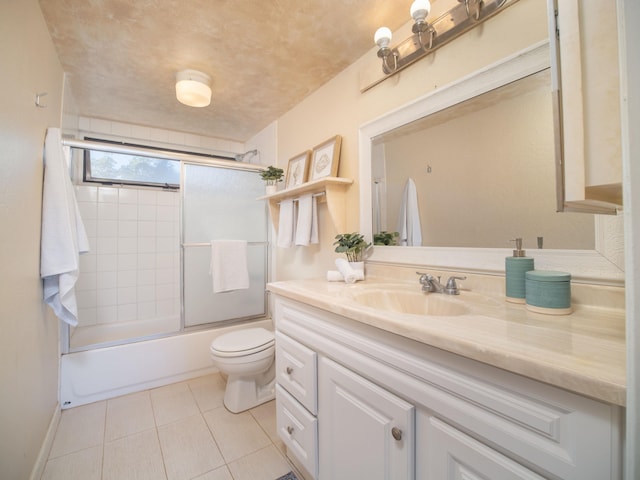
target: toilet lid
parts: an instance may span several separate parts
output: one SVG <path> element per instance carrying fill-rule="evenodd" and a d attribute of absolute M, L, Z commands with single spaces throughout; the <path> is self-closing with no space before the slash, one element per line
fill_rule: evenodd
<path fill-rule="evenodd" d="M 259 350 L 266 348 L 274 343 L 274 333 L 262 328 L 251 328 L 240 330 L 224 334 L 214 340 L 211 345 L 211 349 L 222 353 L 241 352 L 245 352 Z"/>

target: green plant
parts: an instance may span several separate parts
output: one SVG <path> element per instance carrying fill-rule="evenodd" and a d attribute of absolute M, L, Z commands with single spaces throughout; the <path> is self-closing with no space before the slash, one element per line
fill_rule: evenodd
<path fill-rule="evenodd" d="M 335 237 L 336 242 L 332 245 L 337 245 L 335 249 L 335 253 L 345 253 L 349 262 L 358 262 L 363 261 L 364 253 L 371 244 L 364 241 L 364 236 L 356 232 L 353 233 L 339 234 Z"/>
<path fill-rule="evenodd" d="M 390 246 L 397 245 L 397 240 L 399 236 L 399 232 L 392 232 L 382 231 L 373 235 L 373 240 L 374 245 L 381 245 Z"/>
<path fill-rule="evenodd" d="M 284 174 L 284 170 L 273 166 L 268 166 L 267 169 L 260 171 L 259 173 L 263 180 L 267 181 L 267 184 L 274 184 L 281 181 Z"/>

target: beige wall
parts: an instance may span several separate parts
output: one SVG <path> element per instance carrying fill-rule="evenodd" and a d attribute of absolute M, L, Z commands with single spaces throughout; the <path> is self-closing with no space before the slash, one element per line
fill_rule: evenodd
<path fill-rule="evenodd" d="M 36 0 L 4 0 L 0 5 L 0 61 L 3 73 L 0 77 L 0 222 L 2 229 L 0 248 L 2 274 L 0 278 L 0 400 L 0 478 L 8 480 L 24 480 L 30 476 L 58 402 L 58 322 L 43 305 L 39 266 L 42 177 L 42 149 L 46 127 L 60 125 L 63 73 Z M 35 93 L 48 92 L 43 99 L 46 109 L 35 108 Z"/>
<path fill-rule="evenodd" d="M 359 75 L 371 61 L 379 62 L 374 49 L 306 99 L 278 120 L 278 165 L 285 168 L 289 158 L 337 134 L 343 137 L 339 176 L 357 180 L 348 192 L 347 230 L 355 231 L 359 229 L 358 152 L 358 130 L 359 126 L 461 77 L 547 38 L 546 2 L 539 0 L 519 0 L 513 6 L 400 73 L 364 93 L 359 92 Z M 333 237 L 338 233 L 329 222 L 325 207 L 320 207 L 320 246 L 309 247 L 278 248 L 276 252 L 277 280 L 283 280 L 321 275 L 328 269 L 333 268 L 333 261 L 338 255 L 333 252 Z"/>

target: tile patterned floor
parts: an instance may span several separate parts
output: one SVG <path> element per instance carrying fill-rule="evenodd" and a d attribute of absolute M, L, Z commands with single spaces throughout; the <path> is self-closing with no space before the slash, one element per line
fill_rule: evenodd
<path fill-rule="evenodd" d="M 225 383 L 219 373 L 63 411 L 42 480 L 274 480 L 292 470 L 284 455 L 284 447 L 276 433 L 275 405 L 273 401 L 239 414 L 232 414 L 223 407 L 223 399 Z"/>

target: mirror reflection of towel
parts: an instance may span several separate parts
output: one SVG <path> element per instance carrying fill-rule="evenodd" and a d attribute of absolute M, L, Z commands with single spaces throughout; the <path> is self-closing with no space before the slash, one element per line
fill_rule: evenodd
<path fill-rule="evenodd" d="M 399 215 L 398 224 L 399 240 L 401 246 L 422 246 L 421 225 L 418 206 L 417 191 L 413 180 L 410 177 L 405 184 Z"/>

